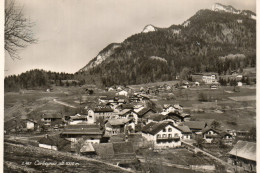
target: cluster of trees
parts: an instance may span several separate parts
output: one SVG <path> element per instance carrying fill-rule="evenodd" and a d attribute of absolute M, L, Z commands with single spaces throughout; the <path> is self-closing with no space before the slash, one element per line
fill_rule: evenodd
<path fill-rule="evenodd" d="M 246 17 L 246 16 L 214 12 L 209 10 L 202 10 L 189 19 L 190 25 L 186 27 L 178 26 L 182 31 L 178 34 L 174 33 L 174 29 L 170 27 L 165 29 L 161 29 L 155 32 L 142 33 L 136 34 L 128 38 L 115 50 L 113 54 L 99 65 L 85 72 L 81 72 L 81 77 L 85 78 L 89 78 L 99 77 L 102 84 L 108 86 L 115 84 L 135 84 L 159 81 L 163 81 L 175 79 L 176 75 L 180 75 L 187 79 L 187 72 L 192 72 L 196 73 L 203 72 L 216 72 L 220 74 L 228 74 L 233 70 L 242 69 L 246 67 L 254 67 L 256 63 L 256 53 L 255 55 L 256 38 L 255 21 Z M 219 58 L 230 54 L 244 54 L 245 58 Z M 157 59 L 151 59 L 152 56 L 159 57 L 167 61 L 161 61 Z M 244 19 L 242 24 L 237 24 L 237 19 Z M 228 35 L 224 33 L 227 30 L 231 31 Z M 109 51 L 109 45 L 107 49 L 102 50 Z"/>
<path fill-rule="evenodd" d="M 57 86 L 62 86 L 81 85 L 85 83 L 84 79 L 78 82 L 73 81 L 69 83 L 68 81 L 70 80 L 74 80 L 74 75 L 72 74 L 66 73 L 62 73 L 47 71 L 36 69 L 35 70 L 31 70 L 26 72 L 19 75 L 13 75 L 5 77 L 4 82 L 5 91 L 18 91 L 21 89 L 33 89 L 50 87 L 53 84 Z"/>
<path fill-rule="evenodd" d="M 226 78 L 228 79 L 222 78 L 220 76 L 219 81 L 220 85 L 225 86 L 227 86 L 228 83 L 230 86 L 237 86 L 237 82 L 239 81 L 243 83 L 247 83 L 245 84 L 249 85 L 253 82 L 255 82 L 255 80 L 249 77 L 247 77 L 243 76 L 241 80 Z"/>

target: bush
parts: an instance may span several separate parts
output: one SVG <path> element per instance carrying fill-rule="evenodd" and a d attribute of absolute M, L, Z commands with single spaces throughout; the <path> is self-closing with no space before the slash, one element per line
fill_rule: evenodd
<path fill-rule="evenodd" d="M 207 94 L 206 94 L 202 92 L 200 94 L 199 92 L 198 99 L 200 101 L 208 101 L 208 98 Z"/>

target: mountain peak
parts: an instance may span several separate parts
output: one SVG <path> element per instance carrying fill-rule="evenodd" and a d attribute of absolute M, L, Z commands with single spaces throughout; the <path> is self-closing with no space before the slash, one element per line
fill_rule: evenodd
<path fill-rule="evenodd" d="M 143 30 L 142 33 L 146 33 L 156 31 L 158 30 L 152 25 L 150 24 L 148 25 L 146 25 Z"/>
<path fill-rule="evenodd" d="M 212 11 L 222 11 L 235 14 L 240 14 L 245 15 L 251 18 L 252 19 L 256 20 L 256 16 L 255 13 L 252 12 L 248 10 L 243 10 L 243 11 L 235 9 L 233 6 L 229 5 L 224 5 L 219 3 L 215 3 L 212 7 Z"/>

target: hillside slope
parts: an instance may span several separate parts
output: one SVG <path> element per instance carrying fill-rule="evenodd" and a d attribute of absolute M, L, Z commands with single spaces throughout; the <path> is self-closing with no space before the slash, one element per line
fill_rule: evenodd
<path fill-rule="evenodd" d="M 146 32 L 142 32 L 131 36 L 121 43 L 116 46 L 109 46 L 96 57 L 76 74 L 77 77 L 86 79 L 91 82 L 99 82 L 107 86 L 117 84 L 137 84 L 158 81 L 172 80 L 183 71 L 185 67 L 190 72 L 201 72 L 212 71 L 221 74 L 227 74 L 234 70 L 240 70 L 246 67 L 250 67 L 255 66 L 256 56 L 256 21 L 247 15 L 241 13 L 236 14 L 223 11 L 201 10 L 187 20 L 181 25 L 173 25 L 168 28 L 161 28 L 154 31 Z M 237 54 L 246 56 L 244 58 L 224 59 L 219 57 L 231 55 L 236 56 Z M 97 63 L 97 57 L 105 55 L 101 62 Z"/>

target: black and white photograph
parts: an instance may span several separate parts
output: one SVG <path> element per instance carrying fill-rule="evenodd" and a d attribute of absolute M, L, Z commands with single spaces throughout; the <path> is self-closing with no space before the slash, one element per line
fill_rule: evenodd
<path fill-rule="evenodd" d="M 257 91 L 257 24 L 257 11 L 256 0 L 77 0 L 3 0 L 3 70 L 2 89 L 3 106 L 2 127 L 3 172 L 10 173 L 68 173 L 72 172 L 89 173 L 257 173 Z"/>

